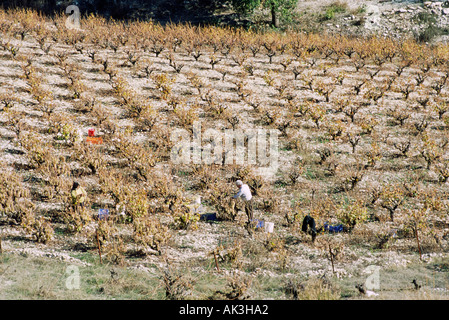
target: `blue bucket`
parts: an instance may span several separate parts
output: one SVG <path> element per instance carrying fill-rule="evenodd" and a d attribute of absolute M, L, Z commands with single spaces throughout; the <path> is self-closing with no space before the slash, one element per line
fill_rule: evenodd
<path fill-rule="evenodd" d="M 326 222 L 324 225 L 324 230 L 330 233 L 334 233 L 343 232 L 343 225 L 341 224 L 333 226 L 334 225 L 328 225 Z"/>
<path fill-rule="evenodd" d="M 98 216 L 99 220 L 106 220 L 108 218 L 109 214 L 109 210 L 107 209 L 99 209 L 98 212 Z"/>
<path fill-rule="evenodd" d="M 207 221 L 216 221 L 218 220 L 217 217 L 216 213 L 210 213 L 208 214 L 201 214 L 200 216 L 200 220 Z"/>
<path fill-rule="evenodd" d="M 254 223 L 258 222 L 257 223 L 255 227 L 256 229 L 259 228 L 263 228 L 264 226 L 264 221 L 256 219 L 254 219 L 250 221 Z"/>

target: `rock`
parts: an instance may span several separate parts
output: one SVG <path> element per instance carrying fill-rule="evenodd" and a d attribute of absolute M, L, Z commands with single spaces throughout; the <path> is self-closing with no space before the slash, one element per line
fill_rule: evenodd
<path fill-rule="evenodd" d="M 366 20 L 365 24 L 365 28 L 369 29 L 378 28 L 380 25 L 381 16 L 381 12 L 379 7 L 375 5 L 367 5 L 365 9 L 366 9 L 366 14 L 370 17 Z"/>
<path fill-rule="evenodd" d="M 369 297 L 377 296 L 380 295 L 374 292 L 374 291 L 366 290 L 366 296 Z"/>
<path fill-rule="evenodd" d="M 442 12 L 442 14 L 447 16 L 448 14 L 449 16 L 449 8 L 443 8 L 441 12 Z"/>
<path fill-rule="evenodd" d="M 428 2 L 424 2 L 424 7 L 428 9 L 441 10 L 442 6 L 443 3 L 439 1 L 438 2 L 434 2 L 426 1 Z"/>
<path fill-rule="evenodd" d="M 435 9 L 440 9 L 442 8 L 442 4 L 444 3 L 441 2 L 435 2 L 430 6 Z"/>

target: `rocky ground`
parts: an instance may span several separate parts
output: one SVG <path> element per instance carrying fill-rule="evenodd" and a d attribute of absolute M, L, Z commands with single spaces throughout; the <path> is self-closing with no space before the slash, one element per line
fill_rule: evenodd
<path fill-rule="evenodd" d="M 308 235 L 286 225 L 284 211 L 268 212 L 258 208 L 255 216 L 275 223 L 274 234 L 257 231 L 252 239 L 244 228 L 245 215 L 242 211 L 236 221 L 198 222 L 198 229 L 170 230 L 171 238 L 164 246 L 163 255 L 148 248 L 141 257 L 135 258 L 130 254 L 139 250 L 131 240 L 125 251 L 126 262 L 124 268 L 155 274 L 168 263 L 181 270 L 192 270 L 206 274 L 213 273 L 218 278 L 237 270 L 254 279 L 277 279 L 277 288 L 269 293 L 250 289 L 251 297 L 256 299 L 275 298 L 292 298 L 283 292 L 282 288 L 289 279 L 325 278 L 334 280 L 342 289 L 342 298 L 366 298 L 358 295 L 355 284 L 365 282 L 370 274 L 370 266 L 380 267 L 380 286 L 374 289 L 379 294 L 378 298 L 416 298 L 411 281 L 414 277 L 424 284 L 430 298 L 447 299 L 447 251 L 437 246 L 432 238 L 423 243 L 423 258 L 419 259 L 413 237 L 392 237 L 390 247 L 377 250 L 376 245 L 379 241 L 377 235 L 395 230 L 393 224 L 384 220 L 359 225 L 349 234 L 338 234 L 330 236 L 335 241 L 341 240 L 345 245 L 338 260 L 330 261 L 327 251 L 311 243 Z M 348 11 L 322 24 L 324 29 L 337 33 L 341 31 L 356 35 L 378 34 L 383 36 L 404 37 L 420 31 L 423 26 L 414 23 L 414 17 L 423 11 L 437 15 L 436 25 L 443 28 L 447 22 L 447 10 L 442 2 L 428 2 L 424 3 L 383 1 L 347 1 Z M 106 74 L 101 72 L 98 61 L 91 61 L 86 50 L 81 54 L 68 44 L 57 43 L 48 56 L 43 54 L 31 36 L 23 40 L 11 39 L 12 43 L 20 45 L 21 54 L 36 54 L 33 63 L 41 70 L 44 78 L 53 88 L 61 113 L 72 115 L 72 120 L 83 133 L 92 125 L 91 120 L 72 113 L 73 100 L 65 98 L 66 90 L 55 57 L 58 52 L 69 52 L 71 60 L 81 68 L 82 78 L 108 110 L 117 111 L 118 122 L 124 127 L 132 121 L 121 116 L 121 111 L 110 92 Z M 98 263 L 96 246 L 92 239 L 98 221 L 94 221 L 76 235 L 66 235 L 63 224 L 54 223 L 55 236 L 49 244 L 37 244 L 24 230 L 6 223 L 1 226 L 3 251 L 7 254 L 44 258 L 88 268 Z M 221 80 L 221 75 L 211 69 L 205 54 L 197 62 L 185 52 L 178 52 L 176 58 L 186 64 L 174 87 L 176 95 L 194 97 L 196 92 L 186 78 L 188 70 L 198 74 L 224 99 L 236 96 L 228 79 L 241 76 L 238 65 L 228 57 L 222 57 L 221 66 L 228 69 L 226 81 Z M 258 72 L 249 78 L 247 88 L 254 94 L 271 100 L 275 89 L 266 87 L 263 77 L 270 68 L 290 79 L 294 76 L 277 65 L 268 65 L 266 56 L 260 53 L 252 60 Z M 124 63 L 126 57 L 123 47 L 118 54 L 107 48 L 95 47 L 100 55 L 107 56 L 114 62 L 135 88 L 151 97 L 155 91 L 152 82 L 137 76 L 138 72 Z M 384 156 L 380 171 L 374 170 L 368 173 L 355 193 L 366 191 L 379 177 L 379 171 L 385 176 L 406 175 L 409 167 L 422 160 L 412 157 L 403 162 Z M 2 85 L 25 92 L 20 63 L 3 49 L 0 64 Z M 23 162 L 25 153 L 16 152 L 14 133 L 7 123 L 8 117 L 2 113 L 2 160 L 9 165 Z M 310 121 L 299 121 L 297 133 L 305 137 L 304 159 L 321 147 L 320 133 Z M 368 77 L 369 67 L 355 71 L 351 60 L 347 58 L 328 73 L 344 71 L 348 74 L 343 86 L 335 94 L 350 90 L 354 81 Z M 38 128 L 50 142 L 54 138 L 47 136 L 46 123 L 40 119 L 41 112 L 29 109 L 34 107 L 28 94 L 24 94 L 15 109 L 26 112 L 29 124 Z M 309 194 L 314 182 L 323 184 L 323 190 L 336 181 L 321 177 L 322 181 L 301 177 L 295 196 Z M 173 74 L 165 56 L 156 57 L 148 52 L 140 52 L 153 62 L 154 72 Z M 361 113 L 368 114 L 373 110 L 382 121 L 382 129 L 391 131 L 384 106 L 371 106 Z M 81 178 L 91 194 L 98 195 L 101 189 L 95 175 L 86 175 Z M 323 98 L 304 87 L 299 78 L 294 88 L 302 97 Z M 276 195 L 290 205 L 292 193 L 286 184 L 278 187 Z M 383 65 L 377 80 L 395 73 L 396 62 Z M 211 252 L 219 246 L 224 257 L 220 262 L 221 273 L 217 272 Z M 165 122 L 172 119 L 164 113 L 165 102 L 155 98 L 152 102 Z M 313 71 L 325 79 L 332 78 L 318 67 L 325 67 L 330 59 L 321 58 Z M 393 106 L 406 104 L 397 97 L 397 92 L 388 92 L 385 100 Z M 349 144 L 338 145 L 339 161 L 350 158 Z M 242 119 L 240 125 L 255 125 L 251 121 L 257 114 L 250 113 L 251 108 L 245 104 L 243 108 L 250 116 Z M 183 186 L 191 186 L 191 182 L 177 171 L 172 180 Z M 36 189 L 40 187 L 38 180 L 33 180 L 34 172 L 22 171 L 29 184 Z M 38 209 L 48 214 L 54 202 L 36 201 Z M 282 154 L 284 162 L 283 174 L 290 168 L 292 153 L 286 151 Z M 439 80 L 439 71 L 434 69 L 424 87 L 430 92 L 431 80 Z M 299 9 L 317 10 L 316 1 L 303 1 Z M 120 225 L 123 239 L 131 238 L 132 226 Z M 391 155 L 391 145 L 387 145 L 386 138 L 382 143 L 383 155 Z M 0 291 L 14 284 L 12 278 L 0 282 Z M 243 102 L 228 99 L 235 110 L 241 111 Z M 432 113 L 433 129 L 445 126 Z M 419 72 L 416 67 L 404 72 L 403 77 L 410 77 Z M 234 251 L 240 254 L 231 263 L 224 258 Z M 447 214 L 442 228 L 446 236 L 443 244 L 447 246 Z M 315 159 L 308 159 L 316 173 L 320 172 Z M 210 125 L 227 126 L 226 121 L 210 121 Z M 134 138 L 144 140 L 146 133 L 137 133 Z M 364 140 L 360 147 L 366 151 L 370 143 Z M 195 189 L 188 189 L 189 196 L 197 194 Z M 206 206 L 206 212 L 214 212 L 213 206 Z M 430 174 L 425 182 L 435 183 Z M 409 132 L 404 129 L 405 133 L 398 133 L 408 137 Z M 171 166 L 163 164 L 158 169 Z M 205 298 L 198 294 L 193 298 Z"/>
<path fill-rule="evenodd" d="M 367 1 L 350 0 L 339 2 L 347 5 L 348 11 L 340 15 L 331 21 L 323 22 L 323 26 L 329 32 L 367 36 L 375 34 L 381 36 L 385 36 L 398 38 L 413 37 L 429 27 L 429 19 L 428 15 L 433 15 L 434 20 L 433 25 L 439 28 L 444 29 L 448 27 L 449 17 L 449 6 L 447 2 L 441 1 L 426 1 L 412 0 L 408 1 L 380 0 Z M 301 1 L 298 5 L 298 11 L 318 12 L 337 1 L 325 0 L 327 1 Z M 436 36 L 435 41 L 447 41 L 447 30 L 444 30 L 445 35 L 440 35 Z"/>

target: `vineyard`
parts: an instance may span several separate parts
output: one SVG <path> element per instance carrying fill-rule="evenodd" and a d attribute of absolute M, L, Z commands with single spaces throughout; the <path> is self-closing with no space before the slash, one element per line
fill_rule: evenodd
<path fill-rule="evenodd" d="M 66 27 L 66 15 L 49 18 L 28 10 L 0 11 L 0 115 L 1 127 L 0 256 L 21 255 L 42 257 L 85 268 L 102 265 L 119 270 L 137 270 L 160 277 L 158 289 L 139 298 L 196 299 L 316 299 L 365 298 L 355 286 L 365 283 L 367 267 L 380 267 L 380 287 L 374 289 L 380 298 L 396 298 L 399 290 L 404 298 L 447 298 L 449 222 L 448 191 L 449 167 L 449 46 L 442 44 L 429 46 L 408 38 L 401 41 L 378 37 L 359 38 L 339 35 L 265 32 L 174 24 L 162 26 L 151 22 L 120 22 L 93 16 L 82 18 L 79 30 Z M 279 169 L 272 175 L 263 175 L 256 164 L 225 163 L 225 154 L 222 163 L 175 163 L 170 155 L 176 145 L 172 133 L 180 128 L 192 135 L 199 122 L 203 134 L 207 129 L 224 130 L 275 129 L 278 134 Z M 246 227 L 246 213 L 230 204 L 238 178 L 249 185 L 253 193 L 255 219 L 274 223 L 273 233 Z M 89 205 L 79 210 L 72 208 L 69 192 L 75 180 L 87 190 Z M 315 219 L 319 233 L 315 239 L 301 230 L 303 218 L 309 215 Z M 192 211 L 192 203 L 201 195 L 202 216 Z M 93 128 L 101 143 L 89 143 L 88 130 Z M 98 219 L 98 209 L 109 209 L 108 219 Z M 419 292 L 413 289 L 413 278 L 423 285 Z M 330 232 L 326 226 L 342 226 L 342 231 Z M 10 274 L 1 262 L 0 276 Z M 2 292 L 11 289 L 0 281 Z M 205 221 L 206 213 L 217 219 Z M 206 139 L 203 146 L 213 143 Z"/>

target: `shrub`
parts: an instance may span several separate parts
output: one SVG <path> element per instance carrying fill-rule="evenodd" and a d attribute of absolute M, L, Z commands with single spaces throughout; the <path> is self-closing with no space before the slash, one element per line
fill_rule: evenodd
<path fill-rule="evenodd" d="M 410 229 L 413 233 L 415 237 L 420 258 L 422 261 L 422 253 L 420 233 L 424 233 L 425 234 L 430 232 L 428 224 L 428 213 L 429 209 L 424 207 L 420 209 L 409 209 L 405 210 L 405 214 L 407 219 L 406 229 Z"/>
<path fill-rule="evenodd" d="M 339 287 L 324 278 L 318 278 L 314 277 L 310 279 L 303 283 L 297 284 L 293 286 L 286 286 L 287 293 L 292 295 L 293 299 L 302 300 L 336 300 L 340 299 L 341 295 Z"/>
<path fill-rule="evenodd" d="M 92 241 L 101 247 L 103 247 L 107 242 L 111 241 L 113 237 L 115 232 L 117 232 L 117 229 L 114 224 L 111 220 L 99 220 L 96 227 L 95 231 L 92 236 L 93 236 Z"/>
<path fill-rule="evenodd" d="M 218 183 L 209 186 L 210 191 L 209 192 L 208 201 L 210 201 L 211 205 L 214 206 L 217 211 L 217 218 L 221 220 L 230 221 L 234 221 L 237 215 L 237 210 L 235 201 L 231 200 L 231 195 L 233 195 L 229 187 L 225 186 L 220 183 Z"/>
<path fill-rule="evenodd" d="M 174 77 L 169 77 L 167 74 L 163 73 L 159 73 L 152 76 L 152 80 L 154 81 L 157 90 L 160 91 L 161 95 L 161 99 L 166 100 L 167 100 L 170 95 L 172 91 L 172 87 L 176 80 L 176 78 Z"/>
<path fill-rule="evenodd" d="M 172 208 L 172 213 L 174 220 L 173 226 L 175 229 L 188 230 L 194 230 L 198 228 L 198 224 L 197 224 L 200 219 L 200 215 L 192 210 L 192 209 L 185 205 L 173 205 Z"/>
<path fill-rule="evenodd" d="M 211 299 L 216 299 L 241 300 L 245 300 L 251 297 L 248 292 L 251 286 L 252 280 L 251 278 L 241 273 L 233 272 L 228 278 L 226 287 L 230 288 L 225 292 L 219 290 L 215 292 Z"/>
<path fill-rule="evenodd" d="M 191 131 L 193 130 L 193 125 L 197 120 L 198 122 L 198 108 L 193 106 L 183 106 L 177 105 L 174 110 L 174 114 L 176 117 L 180 126 L 185 129 Z"/>
<path fill-rule="evenodd" d="M 335 275 L 335 263 L 339 260 L 343 258 L 344 254 L 344 250 L 345 246 L 341 239 L 337 239 L 329 235 L 325 235 L 318 238 L 317 241 L 317 247 L 321 249 L 326 257 L 331 263 L 332 271 Z"/>
<path fill-rule="evenodd" d="M 392 222 L 394 218 L 394 214 L 398 207 L 402 205 L 406 199 L 403 189 L 399 185 L 395 184 L 386 184 L 382 189 L 379 196 L 381 203 L 380 205 L 384 208 L 388 210 Z"/>
<path fill-rule="evenodd" d="M 342 171 L 343 179 L 343 185 L 340 189 L 347 191 L 353 190 L 358 184 L 366 173 L 366 168 L 364 165 L 360 164 L 356 164 L 355 166 L 349 166 L 344 170 Z"/>
<path fill-rule="evenodd" d="M 5 170 L 3 167 L 0 173 L 0 183 L 2 187 L 0 195 L 0 210 L 4 213 L 10 211 L 14 211 L 15 207 L 17 205 L 19 198 L 25 198 L 29 196 L 29 191 L 24 185 L 19 175 L 12 171 Z"/>
<path fill-rule="evenodd" d="M 124 203 L 126 207 L 126 212 L 129 217 L 131 221 L 133 221 L 140 218 L 144 218 L 148 216 L 150 208 L 150 203 L 147 197 L 146 191 L 142 189 L 137 189 L 130 193 L 126 199 Z"/>
<path fill-rule="evenodd" d="M 43 79 L 38 76 L 34 75 L 30 75 L 27 82 L 29 87 L 27 88 L 29 93 L 33 96 L 31 97 L 36 100 L 38 104 L 40 104 L 47 101 L 52 99 L 53 95 L 51 91 L 47 90 L 44 86 L 44 84 Z"/>
<path fill-rule="evenodd" d="M 318 104 L 308 110 L 308 116 L 315 124 L 318 129 L 320 128 L 320 124 L 322 120 L 323 120 L 326 113 L 326 110 L 322 105 Z"/>
<path fill-rule="evenodd" d="M 113 239 L 107 243 L 106 244 L 102 250 L 103 250 L 105 257 L 107 261 L 116 265 L 122 266 L 125 265 L 125 257 L 126 247 L 122 239 L 118 237 L 114 237 L 114 239 Z"/>
<path fill-rule="evenodd" d="M 55 133 L 54 140 L 62 141 L 71 146 L 80 141 L 80 137 L 74 123 L 69 119 L 65 118 L 58 114 L 52 114 L 49 119 L 49 126 L 48 133 Z"/>
<path fill-rule="evenodd" d="M 157 158 L 153 151 L 149 147 L 140 144 L 133 141 L 131 132 L 127 130 L 122 133 L 117 133 L 115 137 L 111 141 L 114 147 L 116 156 L 121 158 L 122 162 L 124 160 L 127 165 L 134 170 L 136 170 L 138 177 L 146 181 L 151 177 L 151 168 L 156 165 Z"/>
<path fill-rule="evenodd" d="M 121 105 L 125 107 L 130 117 L 137 118 L 143 113 L 148 112 L 151 108 L 148 100 L 140 98 L 134 90 L 130 86 L 128 82 L 125 78 L 121 76 L 116 76 L 111 82 L 112 87 L 115 95 L 120 101 Z"/>
<path fill-rule="evenodd" d="M 214 254 L 216 255 L 218 260 L 222 263 L 229 264 L 235 267 L 241 266 L 242 262 L 243 254 L 242 243 L 238 240 L 228 243 L 224 243 L 220 245 L 214 250 Z"/>
<path fill-rule="evenodd" d="M 66 231 L 70 233 L 79 233 L 92 219 L 90 214 L 86 207 L 79 208 L 75 208 L 71 205 L 66 207 L 62 214 L 62 219 L 66 227 Z M 67 201 L 71 201 L 70 199 Z"/>
<path fill-rule="evenodd" d="M 31 232 L 34 239 L 39 243 L 47 244 L 53 237 L 54 235 L 54 230 L 50 222 L 48 221 L 43 217 L 38 217 L 40 218 L 35 219 L 33 224 L 32 225 L 32 230 Z"/>
<path fill-rule="evenodd" d="M 356 225 L 356 224 L 365 222 L 368 218 L 368 214 L 367 209 L 364 204 L 362 200 L 355 200 L 348 203 L 343 203 L 337 207 L 336 216 L 343 224 L 350 232 Z"/>
<path fill-rule="evenodd" d="M 183 300 L 189 297 L 194 284 L 193 279 L 192 279 L 184 273 L 179 272 L 175 271 L 168 266 L 163 272 L 162 279 L 165 291 L 165 297 L 169 300 Z"/>
<path fill-rule="evenodd" d="M 136 243 L 145 247 L 148 247 L 157 251 L 160 255 L 162 252 L 162 245 L 168 241 L 171 236 L 167 227 L 162 224 L 156 217 L 141 216 L 133 220 L 133 238 Z"/>
<path fill-rule="evenodd" d="M 346 130 L 346 125 L 340 120 L 332 121 L 334 120 L 329 120 L 326 124 L 326 128 L 327 132 L 331 138 L 332 140 L 336 140 L 343 135 Z"/>
<path fill-rule="evenodd" d="M 432 23 L 426 26 L 423 30 L 418 32 L 414 32 L 414 36 L 416 41 L 422 43 L 427 43 L 432 41 L 435 37 L 440 35 L 443 33 L 443 29 Z"/>
<path fill-rule="evenodd" d="M 436 165 L 436 170 L 438 174 L 438 176 L 439 182 L 443 183 L 447 183 L 445 182 L 448 181 L 449 177 L 449 162 L 447 159 Z"/>
<path fill-rule="evenodd" d="M 427 169 L 430 169 L 431 165 L 438 161 L 442 156 L 443 154 L 441 149 L 437 144 L 434 139 L 431 139 L 426 133 L 422 133 L 422 139 L 421 137 L 423 144 L 420 150 L 421 156 L 423 157 L 427 164 Z"/>
<path fill-rule="evenodd" d="M 34 206 L 31 202 L 25 200 L 30 196 L 30 192 L 24 185 L 20 176 L 14 172 L 3 169 L 0 173 L 0 212 L 10 219 L 13 223 L 21 225 L 25 227 L 30 226 L 30 225 L 34 219 L 34 214 L 32 210 Z"/>
<path fill-rule="evenodd" d="M 97 174 L 98 171 L 106 168 L 107 162 L 104 157 L 104 153 L 97 148 L 97 146 L 92 146 L 84 144 L 80 144 L 75 147 L 73 154 L 75 159 L 79 161 L 81 165 L 86 167 L 90 170 L 92 174 Z"/>
<path fill-rule="evenodd" d="M 347 4 L 344 2 L 336 1 L 325 7 L 325 12 L 321 15 L 320 20 L 323 21 L 334 19 L 336 14 L 343 13 L 347 11 Z"/>
<path fill-rule="evenodd" d="M 2 111 L 6 111 L 13 107 L 18 101 L 19 103 L 19 98 L 11 91 L 13 90 L 8 90 L 5 92 L 1 92 L 0 95 L 0 103 L 3 104 L 3 108 Z"/>

